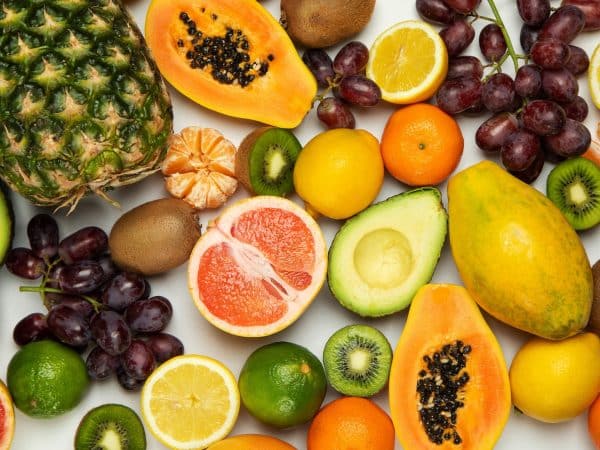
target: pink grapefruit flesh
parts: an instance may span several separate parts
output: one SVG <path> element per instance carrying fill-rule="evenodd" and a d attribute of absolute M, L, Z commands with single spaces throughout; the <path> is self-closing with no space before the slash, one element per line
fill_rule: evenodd
<path fill-rule="evenodd" d="M 0 381 L 0 450 L 7 450 L 10 448 L 14 433 L 15 422 L 14 409 L 11 397 L 7 388 L 4 383 Z"/>
<path fill-rule="evenodd" d="M 319 226 L 310 215 L 292 201 L 280 197 L 258 196 L 239 201 L 228 208 L 212 223 L 196 245 L 191 255 L 188 270 L 188 280 L 191 293 L 200 312 L 210 323 L 231 334 L 243 336 L 264 336 L 276 333 L 294 322 L 312 301 L 322 287 L 326 274 L 326 245 Z"/>

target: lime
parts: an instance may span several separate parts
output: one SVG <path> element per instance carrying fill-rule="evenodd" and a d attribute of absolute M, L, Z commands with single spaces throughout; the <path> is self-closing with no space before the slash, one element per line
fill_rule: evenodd
<path fill-rule="evenodd" d="M 26 414 L 35 417 L 53 417 L 64 413 L 72 409 L 79 403 L 87 389 L 89 381 L 85 365 L 80 355 L 75 351 L 55 341 L 43 340 L 25 345 L 13 356 L 9 363 L 7 373 L 7 385 L 16 407 Z"/>
<path fill-rule="evenodd" d="M 281 428 L 287 428 L 307 422 L 317 413 L 325 397 L 327 385 L 323 366 L 319 359 L 307 349 L 294 343 L 284 342 L 275 342 L 261 347 L 254 351 L 249 357 L 242 368 L 238 382 L 242 403 L 251 414 L 259 420 L 267 424 Z"/>

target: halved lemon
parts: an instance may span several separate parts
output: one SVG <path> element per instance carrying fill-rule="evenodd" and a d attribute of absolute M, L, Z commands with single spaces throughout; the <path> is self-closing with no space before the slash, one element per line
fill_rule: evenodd
<path fill-rule="evenodd" d="M 141 394 L 141 408 L 142 416 L 147 428 L 159 441 L 169 448 L 176 449 L 197 449 L 204 448 L 226 437 L 235 425 L 240 410 L 240 397 L 236 379 L 230 370 L 220 362 L 207 356 L 189 354 L 178 356 L 168 360 L 159 366 L 144 383 Z"/>
<path fill-rule="evenodd" d="M 408 20 L 397 23 L 380 34 L 374 42 L 370 50 L 370 56 L 366 70 L 366 76 L 376 82 L 382 91 L 382 98 L 389 102 L 399 104 L 409 104 L 427 100 L 433 96 L 446 77 L 448 65 L 448 56 L 446 46 L 436 30 L 428 24 L 419 20 Z"/>
<path fill-rule="evenodd" d="M 592 101 L 597 108 L 600 109 L 600 44 L 598 44 L 592 54 L 590 60 L 590 64 L 588 70 L 588 77 L 589 87 L 592 99 Z"/>

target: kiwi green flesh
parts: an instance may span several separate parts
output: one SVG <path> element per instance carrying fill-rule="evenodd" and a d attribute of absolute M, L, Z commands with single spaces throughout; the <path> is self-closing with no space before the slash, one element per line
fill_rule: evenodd
<path fill-rule="evenodd" d="M 342 394 L 351 396 L 370 397 L 383 389 L 387 383 L 392 359 L 392 349 L 387 339 L 379 330 L 367 325 L 349 325 L 339 330 L 332 335 L 327 342 L 324 349 L 323 360 L 327 378 L 331 386 Z"/>
<path fill-rule="evenodd" d="M 259 195 L 270 195 L 285 196 L 293 192 L 293 169 L 297 158 L 302 146 L 295 136 L 288 130 L 277 128 L 269 128 L 256 139 L 251 148 L 248 159 L 249 167 L 249 180 L 254 192 Z"/>
<path fill-rule="evenodd" d="M 560 162 L 548 175 L 547 184 L 547 196 L 561 211 L 567 220 L 575 230 L 585 230 L 591 228 L 600 223 L 600 167 L 590 160 L 581 157 L 577 157 Z"/>
<path fill-rule="evenodd" d="M 14 216 L 11 204 L 8 195 L 7 189 L 0 182 L 0 266 L 2 265 L 6 255 L 11 246 L 14 233 Z"/>
<path fill-rule="evenodd" d="M 90 410 L 83 418 L 78 427 L 75 438 L 75 450 L 146 450 L 146 438 L 142 422 L 137 414 L 127 406 L 116 404 L 105 404 Z"/>

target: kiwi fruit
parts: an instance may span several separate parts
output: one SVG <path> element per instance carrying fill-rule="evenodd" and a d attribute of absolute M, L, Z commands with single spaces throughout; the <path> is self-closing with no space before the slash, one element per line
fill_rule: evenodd
<path fill-rule="evenodd" d="M 138 206 L 123 214 L 114 224 L 109 235 L 109 247 L 112 258 L 116 265 L 123 270 L 135 272 L 147 276 L 162 273 L 175 268 L 187 261 L 194 245 L 201 235 L 201 231 L 196 210 L 183 200 L 172 198 L 166 198 L 148 202 Z"/>
<path fill-rule="evenodd" d="M 236 153 L 235 172 L 237 180 L 253 195 L 266 195 L 285 196 L 293 192 L 293 169 L 297 158 L 302 146 L 293 133 L 286 129 L 271 127 L 262 127 L 253 131 L 243 139 Z"/>
<path fill-rule="evenodd" d="M 576 230 L 585 230 L 591 228 L 600 223 L 600 167 L 594 162 L 582 157 L 574 157 L 559 163 L 548 175 L 546 190 L 548 198 L 558 207 L 572 227 Z"/>
<path fill-rule="evenodd" d="M 590 318 L 588 325 L 588 328 L 595 332 L 595 333 L 600 334 L 600 259 L 592 266 L 593 286 L 593 297 Z"/>
<path fill-rule="evenodd" d="M 375 6 L 375 0 L 281 0 L 280 7 L 281 11 L 280 22 L 294 42 L 308 48 L 323 48 L 332 46 L 344 41 L 360 32 L 370 20 Z"/>
<path fill-rule="evenodd" d="M 335 332 L 328 340 L 324 348 L 323 359 L 326 375 L 330 385 L 341 394 L 350 396 L 369 397 L 377 393 L 383 389 L 388 381 L 392 358 L 392 350 L 389 342 L 385 336 L 377 329 L 368 325 L 347 325 Z"/>
<path fill-rule="evenodd" d="M 137 414 L 129 407 L 118 404 L 104 404 L 90 410 L 81 420 L 75 435 L 75 450 L 109 449 L 114 450 L 146 450 L 146 437 L 142 422 Z"/>

